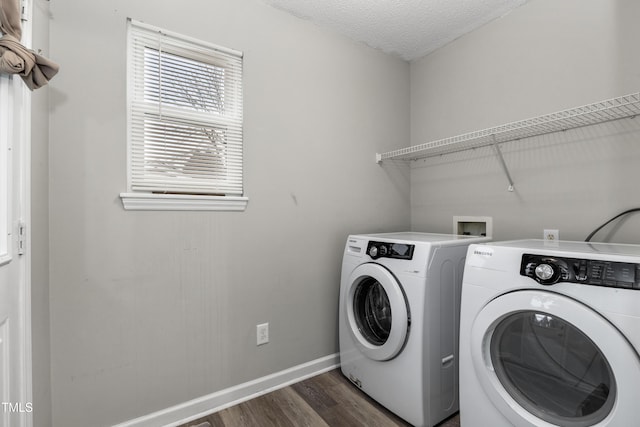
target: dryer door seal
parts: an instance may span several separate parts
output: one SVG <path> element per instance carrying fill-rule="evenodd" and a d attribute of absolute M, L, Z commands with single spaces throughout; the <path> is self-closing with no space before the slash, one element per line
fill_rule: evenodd
<path fill-rule="evenodd" d="M 565 296 L 553 293 L 527 290 L 506 294 L 491 301 L 480 311 L 472 326 L 471 349 L 474 369 L 486 394 L 507 419 L 515 426 L 542 426 L 561 425 L 569 427 L 579 427 L 597 425 L 627 425 L 637 417 L 637 386 L 640 382 L 640 361 L 636 352 L 620 331 L 599 314 L 585 305 Z"/>
<path fill-rule="evenodd" d="M 368 358 L 379 361 L 389 360 L 397 356 L 404 346 L 408 333 L 410 322 L 410 315 L 407 302 L 402 288 L 394 276 L 383 266 L 373 263 L 368 263 L 357 266 L 350 276 L 345 307 L 349 330 L 359 350 Z"/>

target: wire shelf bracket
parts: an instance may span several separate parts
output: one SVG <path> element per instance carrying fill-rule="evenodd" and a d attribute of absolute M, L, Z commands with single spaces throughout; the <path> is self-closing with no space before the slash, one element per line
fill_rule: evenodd
<path fill-rule="evenodd" d="M 509 182 L 508 191 L 513 193 L 514 189 L 514 185 L 513 180 L 509 172 L 509 171 L 499 146 L 497 142 L 494 142 L 493 147 L 496 155 Z"/>

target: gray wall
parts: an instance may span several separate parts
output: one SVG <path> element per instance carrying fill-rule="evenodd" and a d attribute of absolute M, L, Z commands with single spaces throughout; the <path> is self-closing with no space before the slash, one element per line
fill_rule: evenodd
<path fill-rule="evenodd" d="M 637 54 L 639 4 L 633 0 L 536 0 L 410 65 L 339 37 L 253 0 L 186 1 L 177 6 L 175 2 L 139 1 L 87 2 L 72 0 L 51 3 L 50 56 L 64 67 L 50 85 L 50 146 L 46 147 L 46 131 L 38 127 L 34 144 L 33 176 L 34 288 L 34 381 L 36 385 L 36 426 L 48 426 L 48 333 L 46 324 L 50 316 L 53 426 L 110 425 L 336 352 L 336 307 L 342 246 L 348 233 L 407 229 L 450 232 L 453 215 L 492 215 L 495 239 L 541 236 L 542 228 L 559 228 L 561 237 L 578 240 L 615 213 L 640 204 L 637 189 L 639 118 L 502 145 L 517 188 L 512 194 L 491 150 L 460 153 L 413 163 L 411 169 L 390 161 L 381 167 L 373 163 L 373 153 L 464 133 L 637 91 L 640 86 L 640 58 Z M 125 190 L 125 19 L 129 17 L 245 52 L 245 91 L 246 191 L 251 200 L 245 213 L 165 212 L 124 212 L 117 194 Z M 635 216 L 598 236 L 615 241 L 640 242 L 640 218 Z M 255 325 L 263 321 L 271 324 L 271 344 L 255 347 Z M 47 95 L 37 95 L 36 111 L 49 102 Z"/>
<path fill-rule="evenodd" d="M 342 251 L 348 233 L 409 229 L 409 168 L 379 168 L 373 154 L 409 144 L 409 64 L 331 33 L 254 0 L 234 0 L 169 2 L 124 0 L 104 2 L 69 0 L 51 3 L 51 56 L 63 67 L 50 86 L 50 269 L 51 363 L 54 427 L 111 425 L 337 352 L 337 304 Z M 245 194 L 251 199 L 244 213 L 123 211 L 118 194 L 126 189 L 125 34 L 127 17 L 245 52 Z M 270 322 L 270 344 L 256 348 L 255 325 Z"/>
<path fill-rule="evenodd" d="M 640 3 L 634 0 L 531 0 L 526 5 L 433 53 L 411 64 L 411 145 L 504 124 L 631 93 L 640 90 L 640 57 L 638 53 Z M 411 172 L 411 213 L 413 230 L 451 232 L 453 215 L 484 215 L 494 217 L 494 239 L 541 238 L 544 228 L 560 229 L 560 239 L 582 240 L 594 229 L 616 214 L 632 207 L 640 207 L 640 194 L 637 188 L 640 177 L 640 118 L 636 118 L 503 144 L 502 149 L 515 184 L 515 193 L 507 192 L 508 182 L 492 150 L 488 148 L 414 162 Z M 640 214 L 600 232 L 593 240 L 640 243 Z"/>
<path fill-rule="evenodd" d="M 46 87 L 33 92 L 32 98 L 31 137 L 31 229 L 29 233 L 31 240 L 31 288 L 33 383 L 33 419 L 35 427 L 46 427 L 51 425 L 50 343 L 49 316 L 49 149 L 49 91 Z M 45 0 L 35 0 L 33 10 L 33 46 L 49 57 L 49 2 Z"/>

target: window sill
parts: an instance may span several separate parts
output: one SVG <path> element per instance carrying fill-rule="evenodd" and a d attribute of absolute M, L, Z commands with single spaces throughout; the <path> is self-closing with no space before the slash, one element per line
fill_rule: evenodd
<path fill-rule="evenodd" d="M 121 193 L 120 196 L 125 210 L 186 211 L 244 211 L 248 203 L 248 197 L 228 196 L 181 195 L 167 194 L 137 193 Z"/>

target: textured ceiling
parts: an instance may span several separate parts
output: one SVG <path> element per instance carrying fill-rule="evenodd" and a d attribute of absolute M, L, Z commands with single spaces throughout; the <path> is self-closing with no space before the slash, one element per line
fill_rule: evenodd
<path fill-rule="evenodd" d="M 333 29 L 351 38 L 388 53 L 397 55 L 406 60 L 419 58 L 523 4 L 529 0 L 262 0 L 266 3 L 299 17 Z"/>

